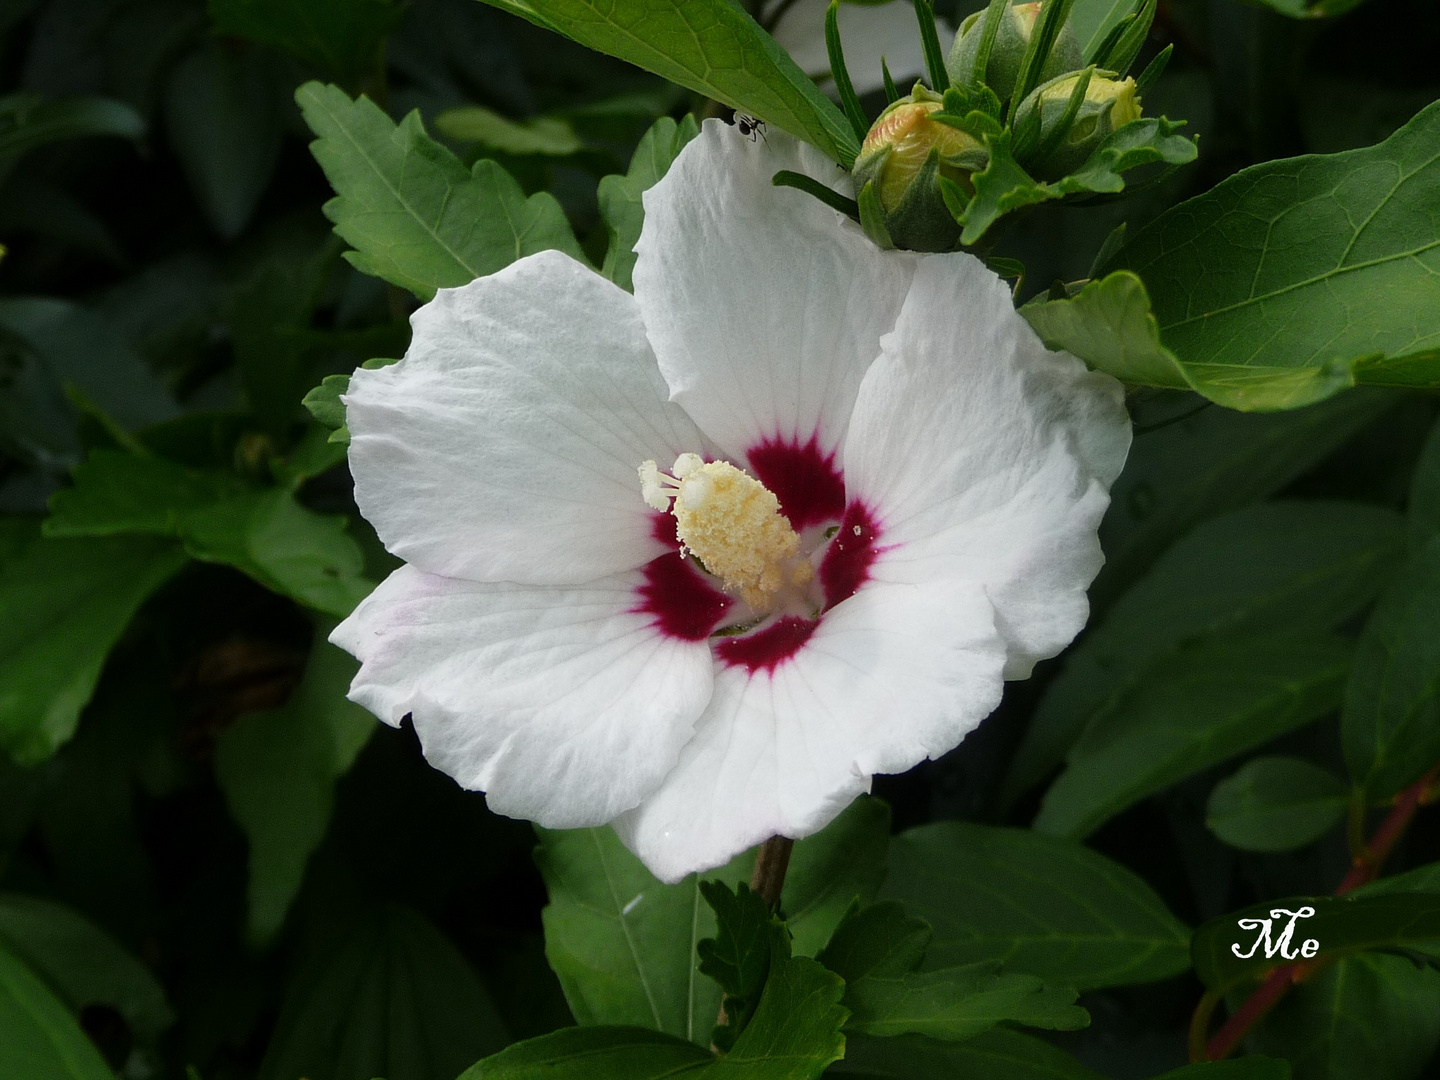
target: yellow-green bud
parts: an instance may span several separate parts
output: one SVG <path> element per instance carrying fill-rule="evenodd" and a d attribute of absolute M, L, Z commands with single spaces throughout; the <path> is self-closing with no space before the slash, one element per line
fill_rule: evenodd
<path fill-rule="evenodd" d="M 1042 6 L 1039 2 L 1015 3 L 1004 11 L 982 79 L 1003 102 L 1014 93 L 1022 62 Z M 947 71 L 952 82 L 962 86 L 971 84 L 982 38 L 986 11 L 982 10 L 969 15 L 961 24 L 946 62 Z M 1062 27 L 1041 70 L 1041 82 L 1080 68 L 1083 63 L 1081 49 L 1068 21 Z"/>
<path fill-rule="evenodd" d="M 895 246 L 918 251 L 942 251 L 952 249 L 959 237 L 959 226 L 944 202 L 938 177 L 956 181 L 967 193 L 973 190 L 969 175 L 988 163 L 988 152 L 977 138 L 950 125 L 930 119 L 943 105 L 918 86 L 915 94 L 892 104 L 880 115 L 864 139 L 853 172 L 857 192 L 873 182 L 888 233 Z"/>
<path fill-rule="evenodd" d="M 1056 180 L 1079 168 L 1104 138 L 1119 128 L 1141 117 L 1141 102 L 1134 78 L 1119 79 L 1096 72 L 1091 78 L 1073 122 L 1055 144 L 1040 160 L 1028 163 L 1037 180 Z M 1038 137 L 1034 145 L 1044 148 L 1054 140 L 1057 126 L 1061 124 L 1080 75 L 1068 73 L 1039 87 L 1018 107 L 1015 126 L 1019 131 L 1036 122 L 1034 114 L 1038 111 Z"/>

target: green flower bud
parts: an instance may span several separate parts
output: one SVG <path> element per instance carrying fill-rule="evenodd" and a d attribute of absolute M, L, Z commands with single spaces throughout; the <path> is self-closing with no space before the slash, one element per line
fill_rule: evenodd
<path fill-rule="evenodd" d="M 918 86 L 915 93 L 892 104 L 878 118 L 866 136 L 852 172 L 857 192 L 872 184 L 890 239 L 896 247 L 920 251 L 944 251 L 954 248 L 961 229 L 943 200 L 940 177 L 955 181 L 967 194 L 973 191 L 969 175 L 988 163 L 988 151 L 976 137 L 929 117 L 943 108 L 939 97 Z"/>
<path fill-rule="evenodd" d="M 1022 132 L 1032 125 L 1038 125 L 1038 135 L 1027 139 L 1038 151 L 1037 158 L 1026 163 L 1038 180 L 1056 180 L 1078 169 L 1102 141 L 1115 130 L 1141 117 L 1141 102 L 1134 78 L 1117 79 L 1111 75 L 1096 72 L 1091 76 L 1078 110 L 1068 128 L 1062 131 L 1069 103 L 1081 74 L 1064 75 L 1039 87 L 1017 109 L 1015 128 Z"/>
<path fill-rule="evenodd" d="M 982 79 L 1003 102 L 1013 94 L 1020 74 L 1020 68 L 1042 6 L 1039 2 L 1013 3 L 1003 14 Z M 982 38 L 986 11 L 982 10 L 969 15 L 961 24 L 946 62 L 947 71 L 952 82 L 963 86 L 971 84 Z M 1082 52 L 1067 19 L 1039 73 L 1041 82 L 1081 68 L 1083 63 Z"/>

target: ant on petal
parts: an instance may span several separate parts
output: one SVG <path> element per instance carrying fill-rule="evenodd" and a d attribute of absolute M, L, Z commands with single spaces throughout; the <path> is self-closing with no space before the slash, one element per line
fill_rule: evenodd
<path fill-rule="evenodd" d="M 749 138 L 752 143 L 757 141 L 757 138 L 768 140 L 765 135 L 766 125 L 764 121 L 748 114 L 737 112 L 734 119 L 735 125 L 741 134 Z"/>

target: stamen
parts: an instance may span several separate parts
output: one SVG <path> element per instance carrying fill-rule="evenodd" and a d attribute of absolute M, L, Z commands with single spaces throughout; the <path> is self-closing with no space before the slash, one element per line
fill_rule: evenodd
<path fill-rule="evenodd" d="M 705 462 L 699 455 L 689 453 L 678 456 L 670 474 L 661 473 L 654 461 L 645 461 L 639 468 L 643 498 L 649 507 L 670 511 L 675 517 L 682 548 L 697 557 L 708 571 L 720 578 L 726 590 L 739 594 L 756 612 L 772 611 L 781 590 L 806 586 L 814 577 L 814 567 L 800 555 L 800 538 L 780 511 L 778 498 L 755 478 L 726 461 Z"/>

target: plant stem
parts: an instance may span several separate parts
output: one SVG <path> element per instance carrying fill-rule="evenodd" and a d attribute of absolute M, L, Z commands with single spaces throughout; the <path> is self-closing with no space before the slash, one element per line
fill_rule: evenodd
<path fill-rule="evenodd" d="M 1192 1061 L 1223 1059 L 1229 1055 L 1253 1026 L 1286 994 L 1291 986 L 1306 979 L 1324 964 L 1317 960 L 1283 965 L 1271 970 L 1261 984 L 1229 1018 L 1208 1043 L 1204 1041 L 1210 1017 L 1219 998 L 1208 993 L 1201 999 L 1192 1018 L 1190 1044 Z M 1368 844 L 1354 855 L 1352 867 L 1335 891 L 1335 896 L 1342 896 L 1373 880 L 1419 808 L 1437 798 L 1436 786 L 1440 779 L 1440 762 L 1424 777 L 1395 796 L 1390 811 Z"/>
<path fill-rule="evenodd" d="M 759 894 L 771 910 L 778 907 L 785 877 L 794 843 L 792 839 L 780 836 L 773 836 L 758 847 L 751 883 L 752 890 Z"/>

